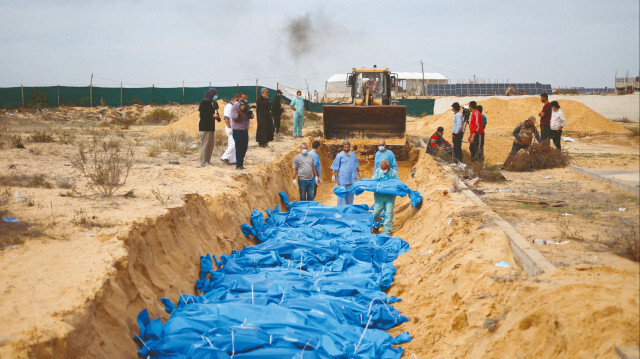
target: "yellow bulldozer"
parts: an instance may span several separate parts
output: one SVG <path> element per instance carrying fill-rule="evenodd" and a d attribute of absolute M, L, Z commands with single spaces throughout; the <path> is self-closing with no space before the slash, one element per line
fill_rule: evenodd
<path fill-rule="evenodd" d="M 406 107 L 393 104 L 392 93 L 397 84 L 397 74 L 392 74 L 388 68 L 363 68 L 354 68 L 351 73 L 347 75 L 346 85 L 351 88 L 351 103 L 347 105 L 323 105 L 324 137 L 328 140 L 351 139 L 356 138 L 368 139 L 389 138 L 404 139 L 406 128 Z"/>

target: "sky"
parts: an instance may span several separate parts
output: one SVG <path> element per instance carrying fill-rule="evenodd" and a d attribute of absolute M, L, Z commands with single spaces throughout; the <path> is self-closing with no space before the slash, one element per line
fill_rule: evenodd
<path fill-rule="evenodd" d="M 379 1 L 375 0 L 311 1 L 203 1 L 131 0 L 93 1 L 0 0 L 0 87 L 61 85 L 88 86 L 93 72 L 93 86 L 124 87 L 180 87 L 184 81 L 186 87 L 244 85 L 275 86 L 279 83 L 292 87 L 324 91 L 325 81 L 334 73 L 349 73 L 353 67 L 378 65 L 402 72 L 420 72 L 422 60 L 425 72 L 441 73 L 453 83 L 474 78 L 494 82 L 540 82 L 557 87 L 613 87 L 615 74 L 638 76 L 640 59 L 639 0 L 524 1 Z"/>

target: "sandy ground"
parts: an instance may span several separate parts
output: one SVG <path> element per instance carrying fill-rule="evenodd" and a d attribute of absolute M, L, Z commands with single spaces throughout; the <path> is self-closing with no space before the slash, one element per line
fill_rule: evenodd
<path fill-rule="evenodd" d="M 152 315 L 168 319 L 159 300 L 163 295 L 176 300 L 178 293 L 192 293 L 199 266 L 199 255 L 225 253 L 251 243 L 238 231 L 254 208 L 263 209 L 279 204 L 278 192 L 284 189 L 292 200 L 298 197 L 291 181 L 290 163 L 297 150 L 297 142 L 288 137 L 272 143 L 274 148 L 258 148 L 253 140 L 247 156 L 248 171 L 239 172 L 216 160 L 213 167 L 199 169 L 196 152 L 177 153 L 164 150 L 152 158 L 148 151 L 171 129 L 154 126 L 134 126 L 127 130 L 97 127 L 99 109 L 69 113 L 14 114 L 2 118 L 2 125 L 26 138 L 33 128 L 76 131 L 78 138 L 74 144 L 24 142 L 26 149 L 1 148 L 0 176 L 42 174 L 53 188 L 27 187 L 23 185 L 2 185 L 2 215 L 19 218 L 20 227 L 0 226 L 4 247 L 0 252 L 0 287 L 3 293 L 0 305 L 0 357 L 90 357 L 94 358 L 135 357 L 135 345 L 131 339 L 137 328 L 134 317 L 146 307 Z M 637 226 L 638 202 L 602 183 L 575 175 L 565 168 L 532 174 L 507 174 L 508 182 L 499 185 L 481 184 L 489 205 L 518 227 L 527 238 L 564 239 L 559 230 L 543 219 L 557 213 L 514 204 L 507 207 L 500 198 L 565 198 L 572 205 L 564 210 L 573 214 L 568 230 L 578 227 L 580 236 L 561 246 L 546 246 L 540 249 L 559 269 L 532 279 L 519 269 L 513 260 L 505 234 L 487 219 L 487 209 L 479 208 L 454 189 L 439 164 L 424 153 L 413 151 L 408 161 L 400 163 L 400 178 L 426 198 L 420 211 L 410 206 L 407 197 L 396 200 L 395 234 L 406 239 L 413 249 L 396 261 L 397 277 L 389 293 L 404 299 L 394 305 L 412 320 L 390 331 L 395 334 L 408 330 L 415 339 L 404 345 L 406 357 L 595 357 L 615 357 L 614 346 L 639 347 L 639 264 L 618 256 L 608 242 L 614 239 L 619 222 L 609 222 L 616 206 L 626 206 L 623 216 Z M 79 143 L 88 141 L 92 135 L 118 140 L 134 149 L 134 164 L 126 184 L 110 199 L 103 199 L 86 188 L 86 181 L 72 164 Z M 331 191 L 328 147 L 321 150 L 324 172 L 318 200 L 328 204 L 336 203 Z M 181 119 L 170 127 L 193 133 L 194 107 L 169 106 Z M 365 177 L 371 174 L 371 161 L 365 156 L 360 158 Z M 372 203 L 372 194 L 356 196 L 356 203 Z M 123 108 L 139 116 L 152 108 Z M 495 267 L 496 261 L 509 261 L 511 268 Z M 14 202 L 17 191 L 27 198 L 25 202 Z M 135 197 L 125 198 L 124 193 L 132 189 Z M 603 201 L 593 208 L 590 198 Z M 431 122 L 421 128 L 429 134 Z"/>
<path fill-rule="evenodd" d="M 558 95 L 550 94 L 549 101 L 558 100 L 568 100 L 580 102 L 609 119 L 613 120 L 620 119 L 625 117 L 634 122 L 638 122 L 640 118 L 640 95 L 636 94 L 622 95 Z M 435 100 L 434 109 L 434 114 L 450 111 L 450 107 L 453 102 L 460 101 L 460 97 L 440 97 Z M 491 98 L 497 98 L 505 100 L 516 100 L 529 97 L 540 98 L 537 96 L 479 96 L 475 97 L 464 97 L 464 101 L 468 102 L 473 100 L 481 102 Z"/>

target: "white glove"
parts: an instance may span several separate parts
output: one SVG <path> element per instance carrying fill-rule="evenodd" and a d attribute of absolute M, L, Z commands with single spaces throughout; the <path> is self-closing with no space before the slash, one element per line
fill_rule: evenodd
<path fill-rule="evenodd" d="M 335 182 L 336 180 L 336 179 L 335 175 L 332 175 L 331 182 Z"/>
<path fill-rule="evenodd" d="M 296 179 L 292 179 L 294 180 L 292 181 L 294 186 L 297 186 L 297 180 Z"/>
<path fill-rule="evenodd" d="M 321 184 L 321 180 L 319 176 L 316 176 L 315 178 L 316 184 Z"/>

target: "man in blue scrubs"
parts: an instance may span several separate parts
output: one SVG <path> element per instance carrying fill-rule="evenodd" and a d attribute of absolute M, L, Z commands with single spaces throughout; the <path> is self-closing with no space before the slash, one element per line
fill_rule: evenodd
<path fill-rule="evenodd" d="M 398 168 L 396 160 L 394 153 L 390 150 L 386 148 L 386 143 L 384 139 L 380 139 L 378 142 L 378 150 L 375 155 L 374 167 L 374 171 L 380 168 L 380 164 L 383 159 L 387 159 L 390 164 L 390 168 L 397 172 Z"/>
<path fill-rule="evenodd" d="M 355 153 L 350 150 L 350 142 L 345 140 L 343 143 L 343 151 L 338 153 L 331 166 L 332 174 L 332 182 L 337 181 L 338 185 L 348 188 L 357 181 L 362 176 L 359 167 L 359 162 Z M 342 198 L 338 197 L 337 205 L 353 204 L 354 195 L 353 193 L 349 193 L 346 198 Z"/>

